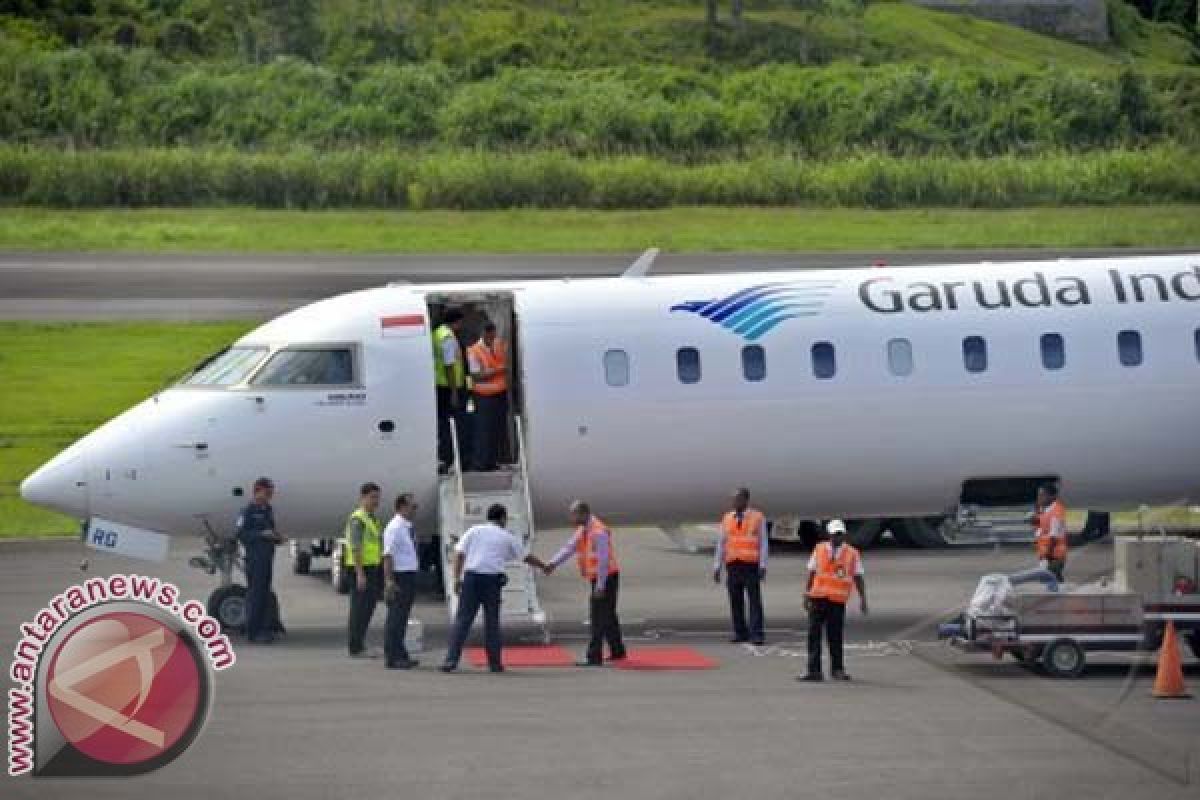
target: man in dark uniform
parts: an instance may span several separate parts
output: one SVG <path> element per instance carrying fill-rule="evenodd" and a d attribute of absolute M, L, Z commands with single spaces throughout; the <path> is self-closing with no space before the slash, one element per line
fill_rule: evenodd
<path fill-rule="evenodd" d="M 269 644 L 274 640 L 271 610 L 273 563 L 276 546 L 285 540 L 277 531 L 271 503 L 275 486 L 268 477 L 260 477 L 253 484 L 253 501 L 243 508 L 237 520 L 237 537 L 243 548 L 247 581 L 245 634 L 250 642 Z"/>

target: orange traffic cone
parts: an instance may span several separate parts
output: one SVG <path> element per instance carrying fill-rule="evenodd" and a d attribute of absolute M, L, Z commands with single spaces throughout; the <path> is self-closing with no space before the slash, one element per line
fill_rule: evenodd
<path fill-rule="evenodd" d="M 1181 658 L 1173 620 L 1168 620 L 1165 631 L 1152 695 L 1157 698 L 1187 698 L 1192 697 L 1185 687 Z"/>

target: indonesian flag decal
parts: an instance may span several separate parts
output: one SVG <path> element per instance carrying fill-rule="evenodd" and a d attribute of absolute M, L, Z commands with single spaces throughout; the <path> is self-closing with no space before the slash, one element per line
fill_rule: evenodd
<path fill-rule="evenodd" d="M 419 313 L 387 315 L 380 318 L 380 328 L 382 336 L 411 336 L 418 335 L 424 332 L 425 323 L 423 314 Z"/>

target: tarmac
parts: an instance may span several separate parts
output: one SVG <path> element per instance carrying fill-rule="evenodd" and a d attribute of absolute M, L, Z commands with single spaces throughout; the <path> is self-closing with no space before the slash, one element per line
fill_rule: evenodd
<path fill-rule="evenodd" d="M 884 547 L 865 554 L 871 614 L 864 618 L 853 603 L 848 622 L 850 684 L 795 682 L 805 656 L 802 588 L 807 554 L 794 547 L 774 546 L 766 589 L 768 645 L 730 645 L 724 590 L 711 584 L 711 550 L 684 554 L 655 531 L 618 531 L 623 572 L 621 615 L 630 644 L 687 644 L 719 662 L 715 671 L 677 672 L 525 668 L 495 676 L 469 667 L 454 676 L 437 673 L 445 642 L 445 606 L 428 598 L 414 612 L 425 624 L 425 651 L 416 672 L 389 672 L 377 661 L 351 661 L 344 653 L 346 598 L 334 594 L 325 575 L 293 576 L 282 552 L 275 573 L 289 635 L 271 648 L 235 642 L 238 663 L 217 676 L 211 719 L 191 748 L 166 768 L 132 780 L 5 779 L 4 798 L 211 798 L 231 797 L 554 798 L 845 798 L 849 800 L 964 798 L 1193 798 L 1200 792 L 1200 700 L 1152 700 L 1153 664 L 1128 654 L 1094 655 L 1088 674 L 1076 681 L 1053 680 L 1010 662 L 956 652 L 935 640 L 935 626 L 965 603 L 980 575 L 1027 566 L 1031 554 L 1023 547 L 913 551 Z M 176 540 L 170 561 L 158 565 L 94 555 L 87 574 L 79 570 L 80 543 L 0 542 L 0 650 L 11 653 L 19 626 L 57 592 L 89 575 L 136 571 L 174 581 L 188 598 L 205 599 L 214 580 L 186 565 L 189 547 Z M 578 652 L 584 637 L 585 596 L 578 577 L 566 568 L 539 582 L 540 597 L 552 615 L 555 640 Z M 1112 570 L 1112 547 L 1103 543 L 1073 552 L 1068 577 L 1092 578 Z M 543 533 L 535 551 L 548 556 L 566 533 Z M 1184 659 L 1191 688 L 1200 688 L 1200 665 L 1188 654 Z M 372 638 L 382 637 L 382 609 L 373 623 Z"/>
<path fill-rule="evenodd" d="M 7 251 L 0 253 L 0 320 L 162 319 L 166 320 L 265 319 L 328 296 L 398 281 L 414 283 L 595 277 L 619 275 L 639 254 L 627 253 L 574 255 L 448 254 L 426 255 L 256 255 L 210 254 L 194 255 Z M 1077 249 L 1008 248 L 1004 249 L 843 252 L 661 254 L 651 274 L 707 273 L 736 271 L 860 267 L 880 262 L 895 266 L 919 264 L 993 262 L 1064 258 L 1115 257 L 1176 252 L 1142 248 Z"/>

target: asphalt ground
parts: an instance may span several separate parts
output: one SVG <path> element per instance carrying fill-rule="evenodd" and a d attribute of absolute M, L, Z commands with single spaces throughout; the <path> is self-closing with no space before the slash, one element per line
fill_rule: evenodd
<path fill-rule="evenodd" d="M 333 593 L 324 575 L 292 576 L 282 552 L 275 570 L 289 636 L 272 647 L 237 644 L 238 663 L 217 676 L 212 716 L 192 748 L 162 770 L 131 780 L 3 779 L 3 797 L 188 798 L 253 797 L 542 798 L 1006 798 L 1195 798 L 1200 784 L 1200 700 L 1152 700 L 1153 667 L 1125 654 L 1094 655 L 1090 672 L 1078 681 L 1055 681 L 1010 662 L 956 652 L 935 640 L 935 625 L 966 602 L 980 574 L 1026 567 L 1031 555 L 1024 547 L 913 551 L 885 548 L 866 554 L 871 615 L 863 618 L 854 607 L 848 620 L 850 684 L 800 684 L 793 679 L 803 668 L 805 623 L 801 590 L 807 554 L 795 548 L 774 547 L 766 589 L 768 644 L 763 648 L 729 644 L 724 591 L 710 582 L 711 551 L 683 554 L 655 531 L 619 531 L 623 575 L 621 611 L 629 644 L 687 644 L 720 662 L 714 671 L 662 673 L 572 669 L 518 669 L 499 676 L 470 668 L 450 677 L 436 671 L 445 642 L 445 606 L 425 598 L 414 612 L 426 625 L 421 669 L 408 673 L 387 672 L 379 661 L 351 661 L 344 653 L 346 599 Z M 80 580 L 81 545 L 74 542 L 0 543 L 0 650 L 11 653 L 19 626 L 57 592 Z M 538 582 L 557 641 L 579 652 L 585 633 L 583 588 L 570 569 Z M 177 543 L 165 565 L 94 556 L 88 575 L 133 571 L 172 580 L 190 597 L 205 599 L 213 579 L 185 565 L 190 549 Z M 1102 543 L 1073 552 L 1068 576 L 1091 579 L 1112 569 L 1112 547 Z M 548 555 L 566 534 L 549 531 L 535 549 Z M 1186 669 L 1192 689 L 1200 689 L 1200 665 L 1188 655 Z M 384 621 L 378 613 L 371 634 L 378 642 Z"/>
<path fill-rule="evenodd" d="M 266 319 L 324 297 L 395 281 L 430 282 L 609 276 L 620 274 L 639 254 L 565 255 L 270 256 L 4 252 L 0 254 L 0 319 L 17 320 L 142 319 L 189 320 L 241 318 Z M 661 254 L 652 271 L 661 274 L 868 266 L 877 262 L 898 265 L 1099 257 L 1168 252 L 1143 249 L 1004 249 L 996 250 L 961 250 L 755 254 Z"/>

